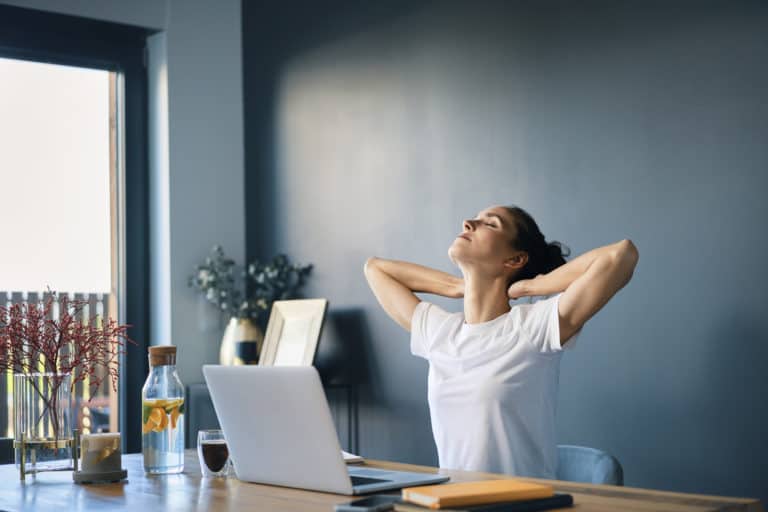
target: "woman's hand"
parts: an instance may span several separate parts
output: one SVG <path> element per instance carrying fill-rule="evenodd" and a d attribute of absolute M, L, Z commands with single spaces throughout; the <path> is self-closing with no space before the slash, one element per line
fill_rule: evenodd
<path fill-rule="evenodd" d="M 507 293 L 509 299 L 514 300 L 527 295 L 525 290 L 527 281 L 530 280 L 520 280 L 515 282 L 508 288 Z"/>
<path fill-rule="evenodd" d="M 525 279 L 514 282 L 508 289 L 507 292 L 509 299 L 514 300 L 526 296 L 532 296 L 537 294 L 534 291 L 536 282 L 534 282 L 542 276 L 541 274 L 532 279 Z"/>
<path fill-rule="evenodd" d="M 453 287 L 453 294 L 448 297 L 455 298 L 463 298 L 465 291 L 465 282 L 463 278 L 455 278 L 457 279 Z"/>

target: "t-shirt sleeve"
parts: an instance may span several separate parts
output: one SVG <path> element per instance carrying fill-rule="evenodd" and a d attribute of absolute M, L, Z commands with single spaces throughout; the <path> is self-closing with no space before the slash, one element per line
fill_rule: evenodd
<path fill-rule="evenodd" d="M 581 329 L 569 338 L 565 344 L 561 346 L 560 336 L 558 304 L 562 293 L 558 294 L 523 307 L 522 330 L 531 343 L 537 348 L 539 352 L 548 353 L 559 352 L 565 349 L 572 349 L 575 345 Z"/>
<path fill-rule="evenodd" d="M 411 321 L 411 333 L 410 337 L 411 351 L 413 355 L 427 359 L 434 344 L 436 333 L 441 324 L 451 315 L 438 306 L 431 303 L 422 301 L 415 308 Z"/>

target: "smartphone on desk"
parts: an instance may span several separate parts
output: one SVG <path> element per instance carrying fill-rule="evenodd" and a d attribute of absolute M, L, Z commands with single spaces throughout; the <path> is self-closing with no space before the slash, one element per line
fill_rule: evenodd
<path fill-rule="evenodd" d="M 335 512 L 382 512 L 394 509 L 394 504 L 400 500 L 400 495 L 373 495 L 346 503 L 338 504 L 335 507 Z"/>

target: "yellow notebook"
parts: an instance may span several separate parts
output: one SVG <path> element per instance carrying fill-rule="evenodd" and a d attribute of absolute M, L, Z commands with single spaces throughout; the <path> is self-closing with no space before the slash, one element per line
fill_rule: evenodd
<path fill-rule="evenodd" d="M 407 488 L 402 490 L 402 500 L 418 504 L 433 509 L 448 507 L 467 506 L 503 502 L 529 500 L 550 497 L 555 493 L 552 486 L 526 482 L 515 479 L 502 479 L 500 480 L 492 480 L 423 486 Z"/>

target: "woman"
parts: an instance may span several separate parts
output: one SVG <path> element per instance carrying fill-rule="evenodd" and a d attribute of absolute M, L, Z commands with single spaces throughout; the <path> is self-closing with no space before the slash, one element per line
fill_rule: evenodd
<path fill-rule="evenodd" d="M 533 218 L 521 208 L 496 206 L 481 211 L 476 218 L 464 221 L 462 230 L 448 250 L 449 258 L 460 268 L 463 278 L 407 262 L 371 258 L 367 260 L 364 273 L 379 303 L 391 318 L 411 333 L 411 353 L 429 360 L 428 397 L 432 426 L 441 467 L 555 479 L 557 462 L 555 434 L 555 411 L 561 349 L 572 347 L 584 323 L 592 317 L 630 280 L 638 260 L 638 251 L 629 239 L 595 249 L 565 263 L 559 242 L 547 243 Z M 416 291 L 463 299 L 463 312 L 451 314 L 433 304 L 419 300 Z M 510 306 L 510 298 L 552 296 L 537 302 Z"/>

